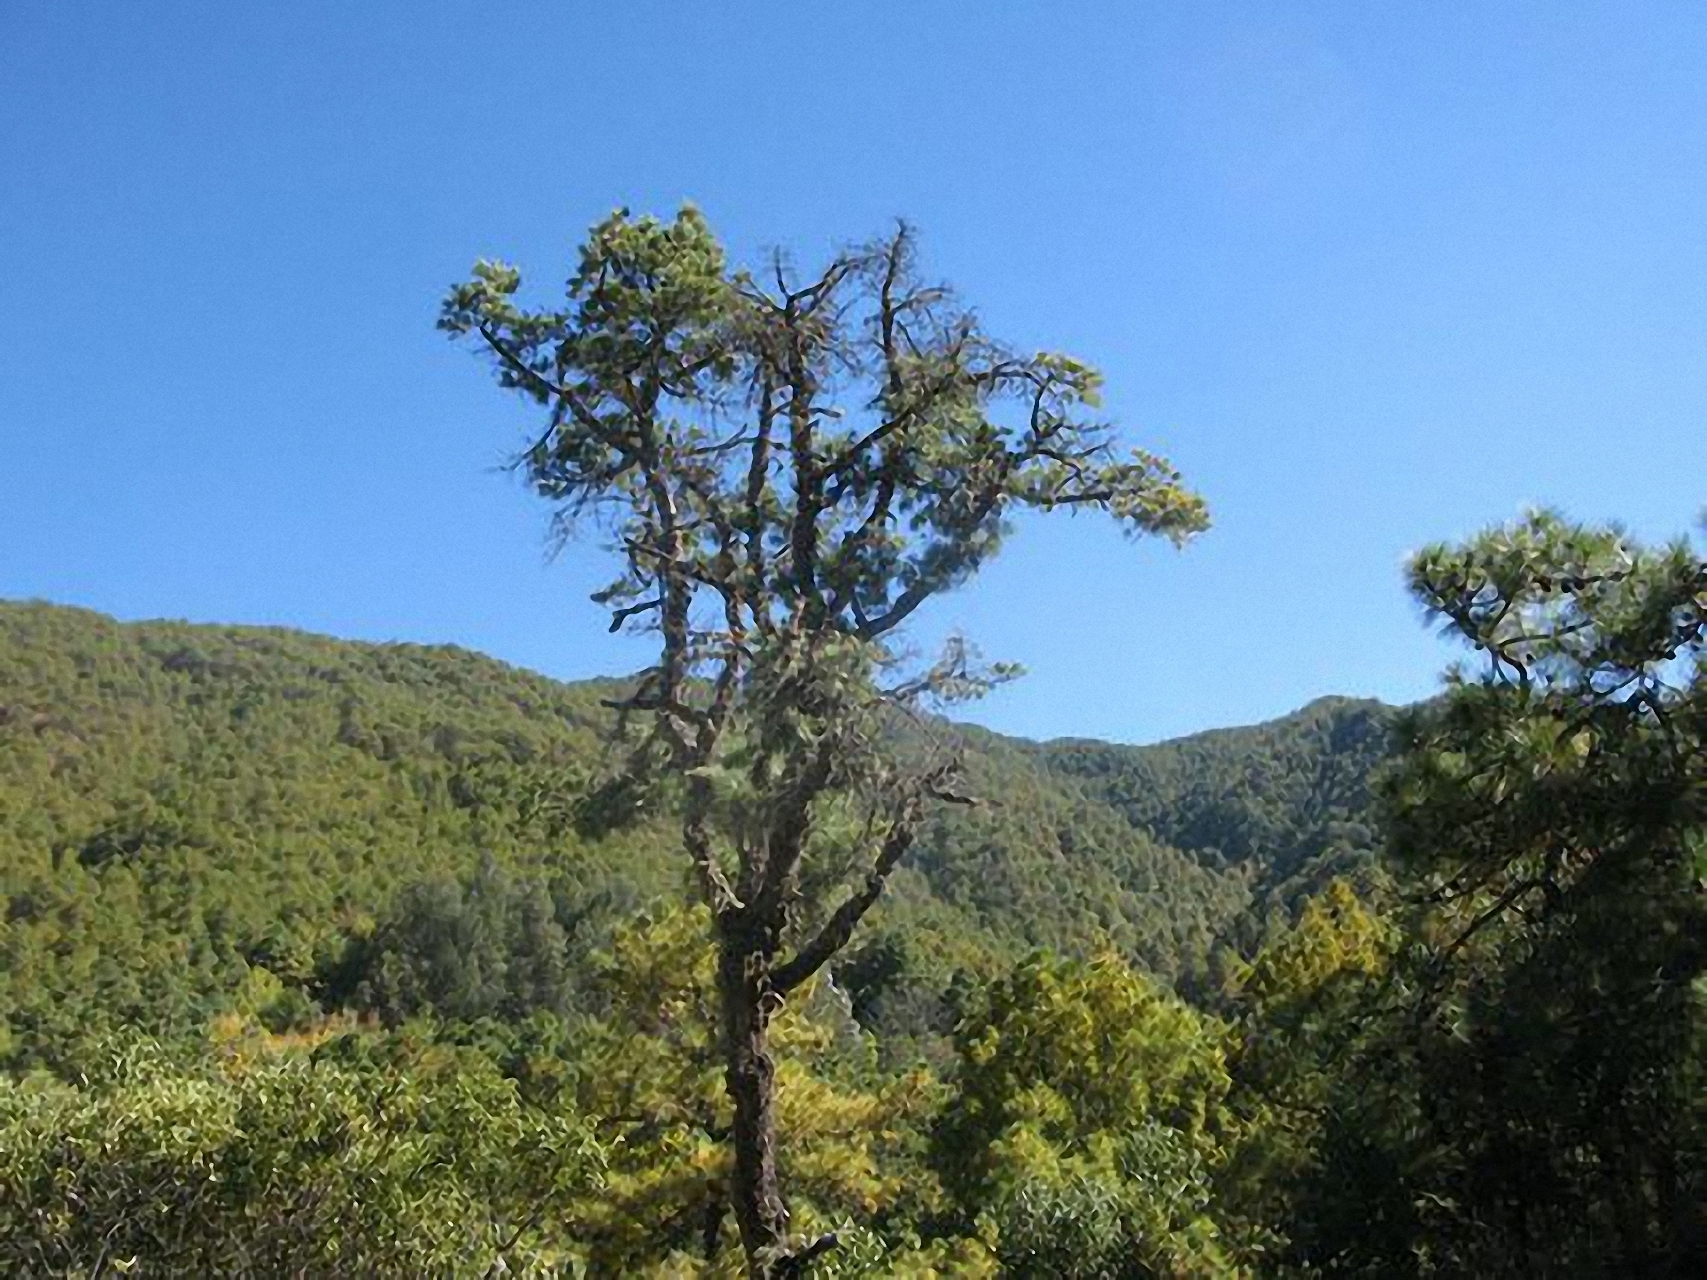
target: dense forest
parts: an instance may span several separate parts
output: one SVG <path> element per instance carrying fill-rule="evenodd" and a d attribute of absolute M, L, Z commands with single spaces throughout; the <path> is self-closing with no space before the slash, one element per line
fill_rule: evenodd
<path fill-rule="evenodd" d="M 950 735 L 965 751 L 977 806 L 944 806 L 860 941 L 776 1018 L 786 1167 L 802 1229 L 835 1231 L 817 1276 L 1685 1275 L 1703 1246 L 1702 882 L 1696 703 L 1641 682 L 1663 719 L 1605 686 L 1616 661 L 1671 677 L 1694 635 L 1699 566 L 1541 521 L 1518 537 L 1493 534 L 1413 582 L 1533 678 L 1456 675 L 1440 702 L 1407 711 L 1327 699 L 1279 721 L 1146 747 L 1017 740 L 941 721 L 907 731 Z M 611 802 L 614 681 L 565 686 L 459 649 L 351 643 L 278 630 L 118 622 L 84 611 L 27 603 L 0 605 L 0 998 L 7 1077 L 0 1089 L 0 1256 L 13 1274 L 739 1274 L 742 1263 L 725 1204 L 727 1108 L 717 1063 L 713 957 L 665 819 Z M 1540 630 L 1516 632 L 1476 583 L 1504 555 L 1504 592 L 1526 593 L 1530 626 L 1562 590 L 1574 615 L 1550 633 L 1576 644 L 1594 620 L 1604 652 L 1562 651 Z M 1616 551 L 1630 566 L 1610 585 L 1586 563 Z"/>
<path fill-rule="evenodd" d="M 0 605 L 0 891 L 6 895 L 3 1053 L 10 1068 L 66 1067 L 89 1039 L 121 1026 L 178 1037 L 240 1007 L 282 1028 L 343 1010 L 396 1022 L 422 1013 L 466 1022 L 581 1009 L 586 963 L 635 912 L 683 897 L 685 877 L 668 832 L 655 822 L 600 823 L 597 811 L 614 725 L 609 682 L 563 685 L 458 649 L 365 645 L 284 631 L 116 621 L 44 603 Z M 1367 776 L 1380 757 L 1388 711 L 1377 704 L 1326 699 L 1276 723 L 1144 748 L 1080 742 L 1035 744 L 941 722 L 931 728 L 964 744 L 977 807 L 943 807 L 886 900 L 866 942 L 835 977 L 863 1022 L 930 1053 L 942 1053 L 956 975 L 988 975 L 1040 948 L 1074 956 L 1112 946 L 1172 987 L 1195 990 L 1292 915 L 1301 884 L 1319 888 L 1332 874 L 1367 875 L 1373 866 Z"/>

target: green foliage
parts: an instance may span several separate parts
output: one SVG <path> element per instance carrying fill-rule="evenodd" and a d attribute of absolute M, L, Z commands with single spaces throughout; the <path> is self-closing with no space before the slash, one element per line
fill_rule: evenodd
<path fill-rule="evenodd" d="M 575 1004 L 576 990 L 569 968 L 568 936 L 558 919 L 557 907 L 543 884 L 513 879 L 488 857 L 466 884 L 455 880 L 422 881 L 404 888 L 370 936 L 355 940 L 324 994 L 328 1002 L 369 1012 L 392 1024 L 420 1015 L 471 1023 L 486 1018 L 519 1023 L 535 1013 L 567 1014 Z"/>
<path fill-rule="evenodd" d="M 1658 549 L 1547 513 L 1415 557 L 1408 578 L 1419 603 L 1486 663 L 1452 670 L 1440 700 L 1406 711 L 1329 698 L 1272 724 L 1145 747 L 1017 741 L 908 712 L 968 700 L 1015 673 L 959 645 L 909 680 L 886 636 L 997 553 L 1015 511 L 1092 506 L 1134 533 L 1184 539 L 1205 525 L 1203 506 L 1159 457 L 1115 455 L 1095 371 L 1070 357 L 1001 348 L 946 291 L 916 279 L 910 231 L 838 256 L 816 282 L 738 272 L 691 208 L 669 223 L 619 213 L 592 230 L 560 308 L 523 309 L 515 269 L 486 261 L 445 301 L 443 327 L 485 339 L 501 383 L 548 408 L 546 430 L 518 463 L 563 522 L 607 516 L 623 566 L 605 593 L 615 626 L 661 631 L 660 662 L 630 681 L 561 685 L 457 650 L 349 644 L 279 631 L 115 622 L 72 609 L 0 604 L 0 1268 L 19 1275 L 223 1274 L 731 1276 L 828 1231 L 813 1277 L 1686 1276 L 1707 1253 L 1707 563 L 1684 541 Z M 742 1068 L 778 1109 L 792 1220 L 775 1194 L 736 1195 L 731 1083 Z M 711 910 L 677 908 L 686 842 Z M 735 993 L 752 1017 L 718 1026 Z"/>
<path fill-rule="evenodd" d="M 1119 1173 L 1074 1173 L 1062 1178 L 1028 1177 L 1002 1191 L 987 1214 L 997 1240 L 994 1251 L 1004 1275 L 1029 1280 L 1155 1280 L 1160 1277 L 1235 1276 L 1239 1271 L 1216 1241 L 1217 1231 L 1207 1217 L 1211 1195 L 1210 1182 L 1200 1166 L 1166 1127 L 1149 1125 L 1126 1144 Z"/>
<path fill-rule="evenodd" d="M 1302 1182 L 1320 1169 L 1337 1090 L 1381 1017 L 1400 942 L 1399 930 L 1360 900 L 1345 881 L 1337 880 L 1305 904 L 1297 923 L 1273 937 L 1250 962 L 1237 964 L 1229 976 L 1223 1006 L 1232 1024 L 1230 1109 L 1238 1116 L 1238 1140 L 1216 1178 L 1216 1195 L 1231 1228 L 1253 1256 L 1283 1256 L 1300 1209 L 1296 1202 Z"/>
<path fill-rule="evenodd" d="M 285 632 L 150 623 L 125 628 L 97 615 L 40 605 L 0 605 L 0 1005 L 10 1061 L 67 1064 L 77 1040 L 101 1029 L 134 1026 L 171 1038 L 193 1037 L 261 967 L 306 998 L 411 885 L 465 880 L 487 851 L 499 866 L 550 884 L 570 868 L 589 891 L 614 881 L 650 895 L 680 883 L 640 827 L 591 845 L 578 840 L 560 807 L 578 792 L 609 725 L 595 685 L 570 689 L 456 650 L 351 645 Z"/>
<path fill-rule="evenodd" d="M 1707 575 L 1691 555 L 1540 517 L 1416 561 L 1418 595 L 1487 658 L 1486 670 L 1453 674 L 1444 699 L 1403 715 L 1378 819 L 1363 805 L 1383 714 L 1354 704 L 1320 705 L 1273 725 L 1152 748 L 1021 744 L 962 728 L 968 789 L 994 802 L 933 821 L 863 940 L 781 1010 L 774 1031 L 799 1229 L 840 1234 L 814 1275 L 1683 1275 L 1703 1248 L 1707 1150 L 1700 627 Z M 703 918 L 642 908 L 682 883 L 660 817 L 629 818 L 588 835 L 611 686 L 561 686 L 457 652 L 351 645 L 285 633 L 110 622 L 75 611 L 0 604 L 0 1005 L 12 1074 L 0 1084 L 0 1268 L 28 1275 L 138 1272 L 482 1274 L 502 1255 L 511 1271 L 723 1276 L 740 1266 L 723 1199 L 726 1125 Z M 860 835 L 854 813 L 827 813 L 817 847 L 831 873 Z M 131 1022 L 160 1039 L 118 1048 L 109 1032 Z M 831 879 L 803 882 L 802 911 L 816 912 Z M 1377 826 L 1393 835 L 1385 867 L 1367 853 Z M 1090 959 L 1015 959 L 1039 944 Z"/>
<path fill-rule="evenodd" d="M 816 279 L 800 282 L 780 259 L 762 274 L 733 269 L 703 216 L 689 205 L 670 222 L 619 210 L 589 231 L 560 306 L 520 307 L 521 273 L 509 265 L 484 261 L 443 301 L 440 328 L 483 339 L 499 382 L 549 409 L 548 429 L 520 461 L 533 484 L 571 520 L 596 506 L 614 514 L 626 568 L 600 598 L 622 609 L 613 622 L 661 630 L 669 644 L 671 593 L 713 585 L 736 612 L 731 626 L 778 641 L 771 624 L 792 612 L 813 643 L 832 630 L 871 641 L 904 619 L 922 599 L 968 578 L 997 551 L 1013 510 L 1085 507 L 1107 511 L 1128 531 L 1183 539 L 1207 526 L 1206 507 L 1164 460 L 1139 450 L 1118 458 L 1109 428 L 1086 414 L 1100 403 L 1100 374 L 1067 355 L 1014 353 L 992 339 L 947 288 L 918 279 L 911 229 L 838 256 Z M 702 660 L 722 647 L 708 632 L 659 667 L 669 698 L 677 694 L 668 662 Z"/>
<path fill-rule="evenodd" d="M 1366 1274 L 1686 1275 L 1707 1241 L 1707 1114 L 1703 1107 L 1707 897 L 1703 897 L 1704 691 L 1700 662 L 1707 571 L 1683 544 L 1648 550 L 1617 530 L 1580 527 L 1543 512 L 1454 548 L 1428 548 L 1412 563 L 1412 587 L 1425 606 L 1487 659 L 1481 672 L 1454 671 L 1444 701 L 1404 717 L 1400 761 L 1384 785 L 1395 852 L 1419 883 L 1418 950 L 1396 973 L 1392 1013 L 1338 1075 L 1325 1158 L 1299 1217 L 1301 1253 Z"/>
<path fill-rule="evenodd" d="M 609 755 L 608 682 L 564 686 L 459 650 L 357 644 L 280 631 L 154 623 L 121 625 L 84 611 L 0 602 L 0 1061 L 75 1069 L 79 1044 L 103 1031 L 131 1026 L 179 1042 L 197 1038 L 210 1019 L 243 1005 L 286 1030 L 346 1006 L 397 1021 L 428 1012 L 458 1021 L 588 1009 L 586 955 L 640 905 L 683 885 L 678 855 L 661 815 L 606 824 L 598 835 L 583 821 Z M 1053 770 L 1040 769 L 1033 748 L 969 728 L 959 731 L 970 791 L 989 802 L 935 817 L 872 916 L 872 942 L 907 937 L 908 960 L 879 982 L 875 953 L 845 957 L 861 1019 L 882 1033 L 890 1061 L 947 1060 L 959 986 L 996 971 L 1037 945 L 1082 955 L 1106 938 L 1165 978 L 1201 971 L 1217 937 L 1235 931 L 1251 896 L 1242 875 L 1216 872 L 1154 838 Z M 835 877 L 805 882 L 810 901 L 829 895 Z"/>
<path fill-rule="evenodd" d="M 1388 753 L 1392 712 L 1378 702 L 1326 697 L 1283 719 L 1249 729 L 1216 730 L 1141 749 L 1067 739 L 1036 748 L 1045 767 L 1053 773 L 1074 778 L 1158 842 L 1186 852 L 1208 869 L 1241 875 L 1254 899 L 1292 906 L 1336 876 L 1368 877 L 1378 843 L 1367 779 Z"/>
<path fill-rule="evenodd" d="M 935 1141 L 937 1164 L 962 1213 L 975 1217 L 988 1205 L 998 1256 L 1021 1274 L 1042 1274 L 1068 1256 L 1083 1256 L 1086 1275 L 1226 1275 L 1230 1266 L 1210 1204 L 1211 1174 L 1223 1161 L 1231 1134 L 1222 1028 L 1106 952 L 1087 963 L 1035 957 L 992 986 L 955 1036 L 960 1058 L 956 1094 L 944 1113 Z M 1094 1260 L 1105 1255 L 1123 1259 L 1113 1271 Z"/>
<path fill-rule="evenodd" d="M 550 1274 L 570 1256 L 559 1228 L 569 1206 L 599 1184 L 601 1155 L 580 1123 L 523 1105 L 511 1083 L 473 1057 L 375 1064 L 299 1053 L 175 1064 L 144 1043 L 108 1049 L 96 1075 L 78 1087 L 43 1081 L 0 1079 L 0 1268 L 19 1275 L 197 1274 L 204 1275 L 358 1274 L 376 1276 Z"/>
<path fill-rule="evenodd" d="M 596 1274 L 639 1274 L 662 1254 L 726 1263 L 736 1238 L 726 1218 L 729 1153 L 721 1138 L 731 1122 L 717 1040 L 714 962 L 703 908 L 676 908 L 616 929 L 607 952 L 597 958 L 595 985 L 607 1013 L 582 1027 L 573 1051 L 573 1101 L 579 1114 L 595 1116 L 610 1161 L 606 1184 L 579 1227 Z M 922 1164 L 920 1128 L 940 1092 L 929 1076 L 919 1070 L 883 1076 L 875 1071 L 870 1046 L 843 1006 L 821 987 L 799 990 L 773 1025 L 782 1121 L 790 1138 L 785 1160 L 795 1191 L 793 1213 L 808 1228 L 831 1228 L 844 1221 L 883 1221 L 905 1205 L 914 1216 L 931 1202 L 931 1186 Z"/>
<path fill-rule="evenodd" d="M 777 1166 L 776 1087 L 766 1036 L 772 998 L 783 998 L 843 953 L 915 843 L 929 803 L 960 800 L 961 761 L 949 752 L 913 762 L 885 730 L 895 711 L 964 701 L 1017 674 L 1011 666 L 981 666 L 959 640 L 925 671 L 908 674 L 894 639 L 921 604 L 973 577 L 998 551 L 1015 514 L 1061 508 L 1104 512 L 1129 536 L 1162 535 L 1179 544 L 1208 526 L 1206 507 L 1165 460 L 1139 449 L 1120 457 L 1112 425 L 1090 416 L 1100 401 L 1100 375 L 1059 353 L 1021 354 L 995 340 L 947 288 L 919 276 L 910 228 L 837 255 L 814 276 L 803 277 L 778 253 L 761 273 L 732 269 L 702 216 L 689 206 L 671 223 L 618 211 L 590 231 L 561 304 L 521 309 L 517 271 L 485 261 L 445 299 L 439 325 L 454 336 L 478 335 L 502 385 L 545 409 L 545 431 L 516 462 L 566 527 L 596 511 L 621 569 L 594 599 L 611 607 L 611 628 L 655 631 L 659 648 L 624 707 L 644 719 L 648 735 L 626 764 L 636 782 L 680 785 L 682 845 L 716 938 L 727 1089 L 733 1101 L 731 1195 L 752 1277 L 789 1277 L 814 1248 L 791 1227 Z M 824 840 L 837 818 L 857 839 Z"/>

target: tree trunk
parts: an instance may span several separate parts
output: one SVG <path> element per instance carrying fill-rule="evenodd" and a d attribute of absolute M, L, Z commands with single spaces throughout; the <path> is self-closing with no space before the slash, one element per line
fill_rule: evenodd
<path fill-rule="evenodd" d="M 771 1280 L 786 1253 L 788 1215 L 781 1193 L 776 1164 L 776 1146 L 774 1065 L 768 1046 L 770 956 L 757 928 L 737 916 L 723 919 L 718 932 L 721 1003 L 726 1088 L 734 1110 L 732 1138 L 734 1162 L 731 1197 L 751 1280 Z"/>

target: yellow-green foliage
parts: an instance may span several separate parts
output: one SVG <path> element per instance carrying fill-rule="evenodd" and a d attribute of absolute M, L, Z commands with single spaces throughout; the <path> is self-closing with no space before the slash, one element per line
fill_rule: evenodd
<path fill-rule="evenodd" d="M 193 1038 L 211 1017 L 230 1008 L 257 967 L 281 980 L 268 1019 L 282 1026 L 343 1006 L 375 1012 L 390 1021 L 424 1012 L 459 1020 L 564 1011 L 545 983 L 497 980 L 496 969 L 540 958 L 540 948 L 507 946 L 508 933 L 569 934 L 571 979 L 608 924 L 656 897 L 680 898 L 685 864 L 667 813 L 612 830 L 595 822 L 589 794 L 609 769 L 610 682 L 563 685 L 455 648 L 360 644 L 271 629 L 120 623 L 85 611 L 0 601 L 0 1064 L 75 1070 L 79 1041 L 100 1030 L 135 1026 L 166 1039 Z M 1165 763 L 1172 748 L 1037 747 L 965 729 L 970 791 L 1001 803 L 935 814 L 869 924 L 911 939 L 907 966 L 865 966 L 877 984 L 850 992 L 892 1045 L 940 1056 L 951 1015 L 944 997 L 956 969 L 1009 961 L 1037 945 L 1081 953 L 1100 935 L 1168 978 L 1202 970 L 1215 938 L 1261 902 L 1265 874 L 1223 872 L 1197 844 L 1251 845 L 1253 815 L 1208 811 Z M 1302 851 L 1331 838 L 1316 816 L 1347 814 L 1368 754 L 1362 719 L 1320 712 L 1220 742 L 1217 775 L 1266 778 L 1260 834 Z M 1197 815 L 1177 835 L 1189 854 L 1156 837 L 1173 796 Z M 454 971 L 459 953 L 479 962 L 480 982 L 465 986 Z M 829 892 L 816 858 L 804 892 Z M 1127 805 L 1134 777 L 1149 807 Z"/>
<path fill-rule="evenodd" d="M 1273 1014 L 1284 1008 L 1298 1011 L 1321 999 L 1331 984 L 1375 977 L 1385 970 L 1395 931 L 1367 907 L 1344 880 L 1336 880 L 1307 902 L 1296 925 L 1265 946 L 1250 963 L 1237 967 L 1229 982 L 1231 995 Z"/>
<path fill-rule="evenodd" d="M 1209 1206 L 1211 1176 L 1224 1159 L 1231 1123 L 1223 1028 L 1108 952 L 1084 963 L 1034 957 L 992 988 L 958 1035 L 959 1085 L 937 1136 L 937 1161 L 965 1213 L 983 1216 L 1003 1264 L 1022 1274 L 1104 1275 L 1088 1234 L 1101 1237 L 1095 1248 L 1125 1265 L 1155 1267 L 1165 1274 L 1229 1275 L 1231 1266 Z"/>
<path fill-rule="evenodd" d="M 79 1086 L 0 1077 L 0 1271 L 10 1275 L 364 1275 L 369 1276 L 484 1275 L 501 1260 L 511 1273 L 544 1275 L 571 1255 L 564 1227 L 571 1208 L 600 1182 L 600 1157 L 583 1124 L 522 1103 L 512 1083 L 474 1056 L 439 1051 L 407 1061 L 265 1052 L 173 1063 L 144 1043 L 109 1054 L 99 1073 Z"/>
<path fill-rule="evenodd" d="M 599 988 L 609 1005 L 606 1015 L 585 1030 L 578 1049 L 577 1108 L 596 1121 L 609 1164 L 606 1184 L 584 1207 L 583 1236 L 591 1243 L 591 1260 L 604 1273 L 638 1274 L 668 1253 L 681 1265 L 727 1262 L 735 1245 L 733 1223 L 724 1221 L 729 1151 L 722 1140 L 731 1119 L 717 1049 L 714 964 L 705 908 L 673 909 L 617 929 L 600 964 Z M 921 1121 L 937 1090 L 922 1070 L 880 1079 L 871 1070 L 871 1046 L 852 1020 L 823 989 L 798 991 L 772 1024 L 772 1046 L 777 1062 L 783 1158 L 794 1217 L 802 1230 L 829 1228 L 845 1220 L 872 1221 L 904 1205 L 915 1210 L 928 1201 L 929 1187 L 914 1153 Z"/>
<path fill-rule="evenodd" d="M 1234 1082 L 1230 1103 L 1239 1118 L 1238 1140 L 1217 1180 L 1219 1197 L 1249 1247 L 1270 1253 L 1284 1246 L 1291 1199 L 1305 1174 L 1319 1163 L 1329 1094 L 1361 1031 L 1375 1022 L 1382 981 L 1391 967 L 1400 932 L 1360 900 L 1344 880 L 1337 880 L 1307 903 L 1296 924 L 1272 939 L 1250 962 L 1236 966 L 1226 984 L 1232 1017 L 1230 1067 Z"/>
<path fill-rule="evenodd" d="M 1458 676 L 1441 701 L 1403 719 L 1406 749 L 1385 793 L 1424 922 L 1376 909 L 1356 807 L 1374 720 L 1367 708 L 1317 707 L 1277 727 L 1150 749 L 1024 745 L 965 730 L 976 791 L 1003 802 L 933 821 L 870 932 L 775 1019 L 784 1174 L 798 1230 L 841 1234 L 811 1280 L 1004 1276 L 1076 1280 L 1245 1275 L 1685 1275 L 1705 1240 L 1703 706 L 1699 661 L 1707 572 L 1676 548 L 1661 557 L 1543 520 L 1417 564 L 1431 607 L 1534 667 L 1533 685 Z M 651 907 L 680 889 L 680 855 L 659 824 L 594 836 L 577 821 L 604 722 L 594 696 L 452 651 L 357 646 L 274 632 L 117 624 L 72 610 L 0 605 L 0 1059 L 0 1275 L 485 1275 L 490 1273 L 735 1277 L 740 1266 L 724 1203 L 726 1124 L 704 912 Z M 1103 924 L 1109 945 L 1088 960 L 1011 957 L 1029 942 L 1087 950 Z M 130 1021 L 160 1035 L 117 1048 L 109 1029 Z M 1212 935 L 1220 984 L 1200 964 Z M 1218 1016 L 1178 999 L 1171 976 Z M 904 1067 L 929 1054 L 942 1078 Z"/>

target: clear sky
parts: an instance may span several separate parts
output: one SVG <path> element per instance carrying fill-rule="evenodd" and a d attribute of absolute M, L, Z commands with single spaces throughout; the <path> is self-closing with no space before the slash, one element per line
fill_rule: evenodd
<path fill-rule="evenodd" d="M 535 424 L 432 326 L 439 297 L 481 255 L 509 257 L 544 283 L 563 279 L 579 233 L 617 204 L 664 214 L 693 199 L 742 258 L 779 244 L 807 260 L 907 216 L 921 228 L 926 265 L 956 283 L 997 334 L 1097 363 L 1131 439 L 1167 453 L 1210 500 L 1217 527 L 1184 552 L 1130 544 L 1089 518 L 1028 524 L 996 567 L 929 613 L 919 644 L 955 627 L 1032 673 L 976 713 L 1001 731 L 1139 741 L 1272 716 L 1334 691 L 1404 701 L 1430 692 L 1448 651 L 1422 627 L 1399 582 L 1405 553 L 1546 503 L 1660 538 L 1689 531 L 1707 495 L 1707 7 L 1686 4 L 1201 3 L 452 3 L 134 4 L 4 0 L 0 34 L 0 596 L 79 604 L 122 616 L 281 624 L 359 638 L 458 643 L 564 678 L 636 668 L 644 650 L 609 636 L 586 594 L 607 565 L 595 544 L 544 559 L 545 509 L 497 466 Z"/>

